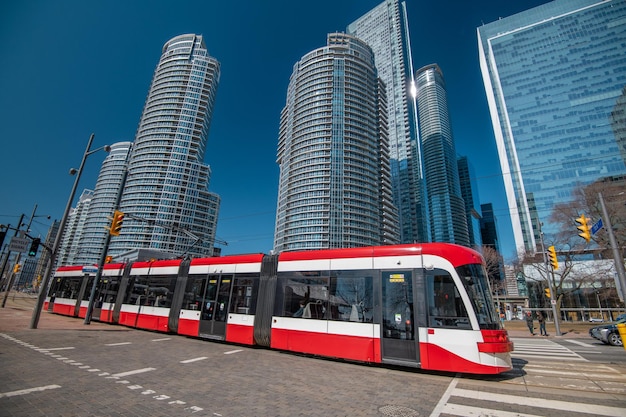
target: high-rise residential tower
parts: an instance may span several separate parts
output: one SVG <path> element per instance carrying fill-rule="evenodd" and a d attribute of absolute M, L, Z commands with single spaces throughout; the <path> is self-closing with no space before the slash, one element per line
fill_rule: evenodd
<path fill-rule="evenodd" d="M 82 235 L 87 218 L 94 191 L 86 189 L 84 189 L 75 207 L 72 208 L 68 216 L 67 223 L 63 231 L 61 244 L 56 261 L 56 265 L 73 265 L 78 264 L 78 255 L 82 250 L 79 244 L 81 234 Z"/>
<path fill-rule="evenodd" d="M 274 248 L 275 252 L 390 244 L 398 242 L 397 213 L 391 201 L 389 157 L 386 117 L 386 97 L 383 83 L 378 78 L 371 49 L 360 39 L 346 34 L 332 33 L 327 36 L 327 45 L 305 55 L 294 66 L 287 92 L 286 104 L 281 113 L 277 159 L 280 169 Z"/>
<path fill-rule="evenodd" d="M 110 146 L 110 152 L 103 162 L 89 206 L 82 233 L 78 239 L 79 245 L 79 251 L 75 254 L 76 263 L 84 265 L 96 264 L 100 259 L 107 233 L 107 229 L 111 222 L 110 218 L 116 208 L 117 198 L 126 167 L 127 157 L 131 147 L 131 142 L 119 142 Z"/>
<path fill-rule="evenodd" d="M 204 162 L 205 152 L 220 73 L 220 63 L 209 55 L 202 36 L 193 34 L 179 35 L 165 43 L 160 60 L 156 68 L 138 128 L 128 164 L 128 174 L 119 209 L 127 214 L 120 235 L 112 239 L 109 253 L 114 256 L 127 251 L 140 248 L 155 249 L 180 255 L 208 256 L 213 253 L 219 198 L 208 190 L 211 169 Z"/>
<path fill-rule="evenodd" d="M 599 178 L 624 174 L 626 170 L 617 141 L 611 128 L 611 115 L 626 83 L 625 47 L 626 43 L 626 2 L 622 0 L 557 0 L 477 28 L 480 64 L 497 145 L 517 252 L 536 251 L 539 221 L 545 224 L 541 229 L 548 235 L 558 227 L 547 222 L 555 204 L 570 201 L 575 187 L 593 182 Z"/>
<path fill-rule="evenodd" d="M 345 31 L 363 40 L 374 50 L 376 68 L 387 90 L 389 137 L 393 200 L 398 209 L 400 224 L 401 241 L 405 243 L 430 241 L 427 211 L 427 207 L 424 203 L 422 166 L 418 138 L 412 59 L 407 15 L 405 2 L 397 0 L 386 0 L 349 25 Z"/>
<path fill-rule="evenodd" d="M 431 239 L 435 242 L 446 242 L 469 246 L 470 242 L 465 207 L 461 192 L 455 146 L 450 123 L 445 86 L 443 75 L 438 65 L 434 64 L 423 67 L 416 72 L 416 92 L 418 108 L 420 136 L 426 186 L 426 192 L 430 216 Z"/>

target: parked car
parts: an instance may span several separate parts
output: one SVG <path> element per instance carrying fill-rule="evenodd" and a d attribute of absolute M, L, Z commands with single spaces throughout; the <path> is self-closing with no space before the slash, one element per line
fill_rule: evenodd
<path fill-rule="evenodd" d="M 612 323 L 607 324 L 594 327 L 589 330 L 590 336 L 607 344 L 615 346 L 623 346 L 623 342 L 621 338 L 616 325 L 622 323 L 626 324 L 626 314 L 621 314 L 623 315 L 618 316 L 618 320 Z"/>

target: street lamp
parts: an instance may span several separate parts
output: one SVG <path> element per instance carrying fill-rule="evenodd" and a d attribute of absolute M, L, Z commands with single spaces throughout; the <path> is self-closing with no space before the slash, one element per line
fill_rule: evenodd
<path fill-rule="evenodd" d="M 88 143 L 78 170 L 71 168 L 70 175 L 76 174 L 76 177 L 54 241 L 39 292 L 37 303 L 33 312 L 30 325 L 30 329 L 36 329 L 38 324 L 42 307 L 45 300 L 47 290 L 51 276 L 51 271 L 55 263 L 65 226 L 67 222 L 73 201 L 86 160 L 89 155 L 101 150 L 110 151 L 110 146 L 106 145 L 93 150 L 90 149 L 94 138 L 93 132 L 90 136 Z"/>

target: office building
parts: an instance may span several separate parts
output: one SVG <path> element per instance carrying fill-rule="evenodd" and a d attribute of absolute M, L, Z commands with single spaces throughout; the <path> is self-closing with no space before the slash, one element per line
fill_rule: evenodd
<path fill-rule="evenodd" d="M 481 227 L 480 225 L 481 217 L 475 206 L 479 202 L 478 189 L 475 172 L 473 167 L 466 156 L 462 156 L 457 159 L 458 172 L 461 194 L 465 207 L 465 211 L 468 229 L 469 241 L 471 247 L 482 247 Z"/>
<path fill-rule="evenodd" d="M 275 252 L 392 244 L 398 242 L 397 213 L 391 201 L 389 155 L 386 116 L 386 96 L 383 84 L 377 76 L 372 50 L 360 39 L 343 33 L 330 33 L 327 38 L 327 45 L 305 55 L 294 66 L 287 92 L 286 104 L 281 113 L 277 157 L 280 171 L 274 245 Z"/>
<path fill-rule="evenodd" d="M 618 141 L 611 126 L 611 113 L 615 111 L 626 81 L 625 49 L 626 41 L 626 3 L 622 0 L 557 0 L 477 28 L 480 64 L 498 150 L 517 252 L 537 251 L 538 224 L 542 221 L 544 233 L 548 236 L 556 232 L 559 225 L 548 223 L 554 205 L 571 201 L 574 189 L 603 177 L 620 175 L 626 172 Z"/>
<path fill-rule="evenodd" d="M 470 246 L 465 204 L 461 195 L 456 152 L 449 117 L 444 78 L 441 70 L 435 63 L 424 67 L 416 72 L 416 94 L 418 106 L 419 127 L 428 205 L 430 216 L 430 222 L 431 238 L 433 242 L 441 242 L 454 243 L 466 246 Z"/>
<path fill-rule="evenodd" d="M 80 249 L 76 255 L 76 263 L 83 265 L 98 264 L 106 240 L 113 213 L 116 207 L 118 194 L 126 168 L 127 157 L 131 147 L 131 142 L 119 142 L 110 146 L 110 152 L 103 162 L 100 171 L 89 207 L 88 212 L 82 232 L 78 240 Z"/>
<path fill-rule="evenodd" d="M 414 89 L 414 80 L 406 5 L 404 1 L 386 0 L 347 26 L 346 32 L 364 40 L 374 51 L 376 68 L 387 89 L 387 113 L 389 137 L 391 176 L 394 203 L 398 209 L 401 239 L 402 243 L 425 242 L 430 241 L 429 220 L 423 192 L 422 162 L 420 158 Z"/>
<path fill-rule="evenodd" d="M 137 249 L 154 249 L 179 255 L 208 256 L 213 253 L 219 198 L 208 190 L 210 178 L 210 168 L 204 161 L 209 131 L 220 73 L 220 63 L 209 54 L 202 36 L 193 34 L 176 36 L 164 44 L 160 60 L 156 68 L 137 131 L 129 161 L 127 178 L 121 200 L 120 208 L 126 215 L 120 235 L 111 239 L 109 254 L 113 256 Z"/>

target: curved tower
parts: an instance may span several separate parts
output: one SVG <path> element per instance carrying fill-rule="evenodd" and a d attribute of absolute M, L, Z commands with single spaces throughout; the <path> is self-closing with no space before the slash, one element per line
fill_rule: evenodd
<path fill-rule="evenodd" d="M 106 237 L 108 228 L 111 222 L 108 218 L 113 214 L 120 185 L 122 180 L 128 153 L 131 147 L 131 142 L 119 142 L 112 145 L 108 156 L 103 161 L 93 194 L 84 227 L 79 240 L 79 248 L 76 254 L 76 263 L 84 265 L 95 264 L 99 261 Z"/>
<path fill-rule="evenodd" d="M 154 249 L 179 255 L 188 254 L 199 256 L 211 255 L 214 241 L 219 200 L 215 194 L 209 192 L 210 167 L 203 163 L 219 78 L 221 64 L 209 55 L 202 36 L 191 34 L 176 36 L 164 45 L 160 60 L 155 71 L 139 125 L 128 165 L 128 174 L 119 209 L 127 214 L 120 236 L 112 238 L 110 249 L 111 255 L 118 255 L 126 251 L 138 248 Z"/>
<path fill-rule="evenodd" d="M 286 104 L 281 114 L 277 161 L 280 171 L 274 250 L 278 252 L 296 250 L 352 247 L 398 243 L 397 213 L 391 201 L 391 194 L 385 90 L 377 75 L 372 50 L 364 42 L 353 36 L 340 33 L 328 34 L 327 46 L 312 51 L 295 64 L 288 88 Z"/>
<path fill-rule="evenodd" d="M 438 65 L 433 64 L 424 67 L 417 71 L 416 76 L 417 97 L 420 133 L 430 219 L 431 237 L 433 242 L 446 242 L 469 246 L 469 236 L 464 203 L 461 193 L 456 153 L 449 119 L 444 77 Z"/>

